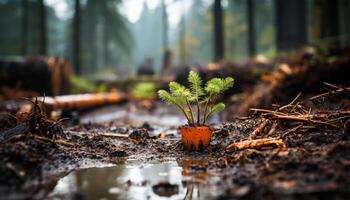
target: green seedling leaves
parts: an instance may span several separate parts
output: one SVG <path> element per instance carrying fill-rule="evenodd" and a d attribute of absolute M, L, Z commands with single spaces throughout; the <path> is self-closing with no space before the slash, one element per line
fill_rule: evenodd
<path fill-rule="evenodd" d="M 218 95 L 232 87 L 234 83 L 234 79 L 230 77 L 224 79 L 218 78 L 214 78 L 208 81 L 203 89 L 203 82 L 201 78 L 198 73 L 194 71 L 190 71 L 188 76 L 188 80 L 190 88 L 188 88 L 176 82 L 169 82 L 169 92 L 165 90 L 159 90 L 158 93 L 159 97 L 168 104 L 172 104 L 177 106 L 180 109 L 187 119 L 190 126 L 199 126 L 204 125 L 209 116 L 214 113 L 222 111 L 226 107 L 222 102 L 212 105 L 215 98 Z M 193 116 L 194 112 L 192 108 L 192 103 L 195 103 L 197 110 L 197 119 L 196 122 Z M 205 104 L 203 117 L 203 121 L 200 122 L 201 109 L 203 104 Z"/>
<path fill-rule="evenodd" d="M 216 78 L 214 78 L 208 81 L 205 88 L 206 92 L 210 94 L 219 94 L 227 90 L 232 87 L 234 83 L 234 79 L 230 77 L 228 77 L 224 79 Z"/>
<path fill-rule="evenodd" d="M 192 93 L 192 97 L 195 101 L 199 101 L 200 97 L 204 95 L 204 91 L 202 87 L 202 80 L 198 73 L 194 71 L 190 71 L 188 78 L 188 82 L 190 83 L 191 93 Z"/>
<path fill-rule="evenodd" d="M 176 82 L 170 82 L 169 85 L 169 89 L 172 95 L 177 97 L 181 97 L 188 98 L 191 96 L 191 93 L 189 89 Z"/>
<path fill-rule="evenodd" d="M 219 103 L 218 103 L 213 106 L 212 107 L 209 113 L 210 114 L 217 112 L 219 112 L 225 109 L 225 104 L 221 102 Z"/>

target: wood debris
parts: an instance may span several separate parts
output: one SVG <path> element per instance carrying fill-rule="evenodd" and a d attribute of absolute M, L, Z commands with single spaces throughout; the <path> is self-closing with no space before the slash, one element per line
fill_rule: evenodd
<path fill-rule="evenodd" d="M 311 129 L 316 129 L 326 132 L 330 129 L 337 129 L 341 132 L 345 132 L 346 126 L 344 126 L 345 120 L 350 119 L 350 106 L 349 101 L 341 106 L 340 109 L 335 110 L 317 109 L 311 109 L 298 100 L 302 94 L 298 94 L 291 102 L 283 106 L 278 106 L 273 110 L 252 108 L 251 110 L 255 112 L 255 114 L 259 114 L 262 119 L 260 123 L 250 134 L 250 139 L 232 143 L 226 147 L 226 151 L 231 152 L 235 150 L 252 149 L 259 149 L 268 147 L 271 148 L 285 148 L 286 146 L 284 139 L 291 134 L 301 132 L 305 132 Z M 327 95 L 326 94 L 320 95 L 310 98 L 312 101 L 319 98 L 328 97 L 341 94 L 346 95 L 350 95 L 350 90 L 344 87 L 338 86 L 333 84 L 325 83 L 325 86 L 329 87 Z"/>
<path fill-rule="evenodd" d="M 100 93 L 82 94 L 70 95 L 66 95 L 51 97 L 38 97 L 34 100 L 41 103 L 37 103 L 41 108 L 41 110 L 45 112 L 47 116 L 51 117 L 52 111 L 65 111 L 80 110 L 90 108 L 107 104 L 117 104 L 123 102 L 126 98 L 125 93 L 118 91 L 110 91 L 112 92 Z M 25 121 L 28 113 L 30 113 L 33 108 L 33 104 L 24 104 L 20 109 L 17 115 L 21 121 Z"/>
<path fill-rule="evenodd" d="M 276 101 L 283 104 L 287 102 L 289 97 L 297 94 L 301 92 L 309 93 L 313 91 L 316 92 L 314 88 L 320 88 L 324 81 L 336 81 L 340 84 L 348 84 L 348 77 L 345 75 L 350 73 L 349 57 L 345 54 L 339 56 L 339 59 L 335 62 L 328 62 L 327 59 L 323 60 L 318 60 L 314 62 L 307 62 L 303 63 L 296 61 L 287 61 L 277 64 L 278 68 L 269 74 L 262 75 L 260 84 L 256 84 L 254 88 L 246 93 L 246 97 L 239 105 L 232 108 L 236 116 L 243 116 L 247 114 L 250 108 L 255 107 L 264 108 L 268 108 Z M 321 99 L 324 97 L 335 94 L 341 94 L 349 91 L 350 87 L 342 87 L 332 84 L 326 83 L 326 87 L 331 88 L 331 92 L 327 92 L 316 96 L 310 99 L 312 101 Z M 334 77 L 338 77 L 335 80 Z"/>
<path fill-rule="evenodd" d="M 14 98 L 23 97 L 24 93 L 17 93 L 16 94 L 16 90 L 30 91 L 34 91 L 40 94 L 46 94 L 56 96 L 56 95 L 67 94 L 69 91 L 71 71 L 71 67 L 69 62 L 66 58 L 33 56 L 27 57 L 6 57 L 0 58 L 0 71 L 1 75 L 0 86 L 7 86 L 15 90 L 15 92 L 11 92 L 5 93 L 5 97 Z M 26 96 L 27 97 L 32 96 L 28 92 Z"/>
<path fill-rule="evenodd" d="M 282 139 L 278 138 L 260 138 L 262 139 L 246 140 L 242 141 L 231 144 L 226 147 L 226 151 L 231 152 L 235 151 L 234 150 L 253 149 L 260 149 L 265 147 L 276 148 L 285 148 L 286 146 Z"/>
<path fill-rule="evenodd" d="M 255 139 L 260 133 L 262 133 L 266 126 L 270 121 L 266 119 L 265 119 L 251 134 L 251 136 L 250 134 L 251 139 Z"/>

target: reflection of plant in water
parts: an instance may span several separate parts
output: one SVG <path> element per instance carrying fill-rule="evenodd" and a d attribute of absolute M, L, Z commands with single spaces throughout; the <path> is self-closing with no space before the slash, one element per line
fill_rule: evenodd
<path fill-rule="evenodd" d="M 186 87 L 176 82 L 169 82 L 169 92 L 164 90 L 158 90 L 159 97 L 167 103 L 177 106 L 185 116 L 190 126 L 197 126 L 204 125 L 211 114 L 222 110 L 226 107 L 222 102 L 214 104 L 215 99 L 222 93 L 232 87 L 234 82 L 234 79 L 230 77 L 224 79 L 218 78 L 214 78 L 210 80 L 206 83 L 204 89 L 202 86 L 202 80 L 197 72 L 191 71 L 188 77 L 188 81 L 190 85 L 190 88 L 186 88 Z M 197 118 L 194 118 L 194 111 L 191 104 L 195 104 L 197 114 Z M 204 109 L 204 111 L 201 122 L 201 109 Z M 201 106 L 204 105 L 204 108 Z"/>

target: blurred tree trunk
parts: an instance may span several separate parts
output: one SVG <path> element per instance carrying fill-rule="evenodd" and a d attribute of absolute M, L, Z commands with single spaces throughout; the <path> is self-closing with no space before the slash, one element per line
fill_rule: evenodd
<path fill-rule="evenodd" d="M 180 24 L 181 22 L 181 27 L 180 38 L 179 43 L 180 41 L 179 47 L 180 63 L 183 65 L 187 64 L 186 63 L 186 23 L 185 14 L 183 14 L 182 18 Z"/>
<path fill-rule="evenodd" d="M 213 13 L 214 21 L 213 19 L 214 25 L 213 23 L 214 31 L 214 61 L 217 62 L 223 59 L 224 55 L 224 40 L 223 21 L 223 11 L 221 3 L 221 0 L 215 0 L 214 3 L 213 9 Z"/>
<path fill-rule="evenodd" d="M 313 3 L 312 18 L 313 16 L 312 29 L 312 36 L 313 42 L 319 42 L 321 38 L 321 2 L 319 0 L 315 0 Z"/>
<path fill-rule="evenodd" d="M 89 19 L 87 22 L 87 42 L 88 40 L 87 49 L 87 57 L 86 62 L 89 67 L 88 68 L 88 72 L 92 72 L 96 70 L 97 64 L 97 48 L 98 50 L 96 43 L 96 33 L 98 18 L 96 11 L 96 1 L 92 0 L 88 0 L 86 4 L 87 19 Z"/>
<path fill-rule="evenodd" d="M 76 74 L 79 75 L 81 74 L 81 66 L 80 57 L 81 47 L 80 43 L 81 29 L 81 13 L 80 0 L 75 0 L 75 9 L 74 16 L 73 31 L 74 29 L 73 38 L 73 53 L 74 63 L 73 61 L 74 69 Z"/>
<path fill-rule="evenodd" d="M 103 41 L 104 45 L 103 43 L 104 53 L 104 62 L 105 66 L 109 66 L 111 64 L 110 59 L 111 61 L 110 57 L 109 44 L 109 40 L 110 36 L 109 35 L 110 31 L 108 26 L 108 22 L 107 19 L 109 18 L 104 18 L 105 22 L 103 28 Z"/>
<path fill-rule="evenodd" d="M 339 34 L 339 26 L 338 7 L 338 0 L 334 0 L 330 1 L 326 0 L 322 0 L 321 3 L 321 38 L 324 39 L 331 40 L 331 42 L 335 42 L 334 41 Z"/>
<path fill-rule="evenodd" d="M 169 69 L 171 66 L 171 52 L 168 48 L 168 16 L 165 3 L 165 0 L 162 0 L 162 16 L 163 28 L 163 57 L 162 68 L 161 73 L 164 74 L 165 70 Z"/>
<path fill-rule="evenodd" d="M 307 40 L 306 12 L 306 0 L 295 0 L 291 1 L 281 0 L 276 0 L 276 7 L 275 5 L 276 13 L 276 27 L 277 49 L 281 51 L 286 51 L 301 47 L 302 45 L 306 44 Z"/>
<path fill-rule="evenodd" d="M 44 0 L 39 0 L 39 11 L 40 29 L 40 47 L 39 51 L 41 55 L 46 55 L 47 44 L 46 27 L 46 12 L 44 2 Z"/>
<path fill-rule="evenodd" d="M 338 9 L 339 7 L 339 29 L 341 37 L 341 44 L 345 47 L 349 47 L 350 45 L 350 24 L 348 21 L 350 18 L 350 1 L 348 0 L 338 0 L 339 2 Z"/>
<path fill-rule="evenodd" d="M 322 22 L 321 27 L 321 33 L 322 33 L 321 37 L 324 38 L 331 37 L 336 37 L 339 33 L 339 27 L 338 22 L 339 24 L 338 15 L 338 0 L 326 1 L 323 0 L 322 4 L 322 13 L 321 18 Z"/>
<path fill-rule="evenodd" d="M 338 12 L 339 10 L 339 0 L 327 1 L 329 0 L 314 0 L 313 3 L 313 31 L 312 29 L 313 34 L 313 38 L 315 42 L 318 42 L 322 40 L 329 42 L 334 45 L 340 45 L 339 34 L 340 36 L 340 16 Z M 344 20 L 348 21 L 348 18 Z"/>
<path fill-rule="evenodd" d="M 168 47 L 168 17 L 166 9 L 165 1 L 163 0 L 162 1 L 162 16 L 163 20 L 162 18 L 163 25 L 162 23 L 163 33 L 163 48 L 164 52 L 167 51 Z"/>
<path fill-rule="evenodd" d="M 28 16 L 28 4 L 27 0 L 22 0 L 22 18 L 22 22 L 21 27 L 22 25 L 21 36 L 21 53 L 22 55 L 26 55 L 27 53 L 27 44 L 28 26 L 28 20 L 27 22 Z"/>
<path fill-rule="evenodd" d="M 246 8 L 247 6 L 247 14 L 248 32 L 248 50 L 250 57 L 255 56 L 256 52 L 256 48 L 255 33 L 254 16 L 254 1 L 252 0 L 247 0 L 246 3 L 247 3 Z"/>

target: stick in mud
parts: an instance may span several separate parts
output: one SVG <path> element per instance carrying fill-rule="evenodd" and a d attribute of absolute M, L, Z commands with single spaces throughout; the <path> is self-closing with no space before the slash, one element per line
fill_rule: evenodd
<path fill-rule="evenodd" d="M 262 138 L 260 139 L 250 140 L 246 140 L 238 142 L 233 143 L 227 146 L 226 149 L 227 152 L 232 152 L 237 149 L 237 150 L 250 149 L 259 149 L 263 147 L 283 148 L 287 147 L 286 146 L 286 145 L 281 138 Z"/>

